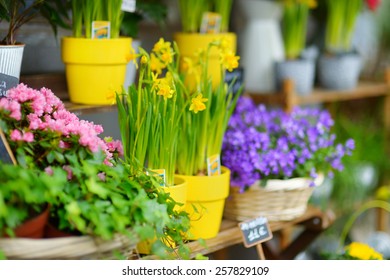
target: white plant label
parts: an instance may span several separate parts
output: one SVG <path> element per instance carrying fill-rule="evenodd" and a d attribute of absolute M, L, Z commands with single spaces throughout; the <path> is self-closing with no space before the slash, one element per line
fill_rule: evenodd
<path fill-rule="evenodd" d="M 124 11 L 131 12 L 135 12 L 136 8 L 136 0 L 123 0 L 122 3 L 121 9 Z"/>

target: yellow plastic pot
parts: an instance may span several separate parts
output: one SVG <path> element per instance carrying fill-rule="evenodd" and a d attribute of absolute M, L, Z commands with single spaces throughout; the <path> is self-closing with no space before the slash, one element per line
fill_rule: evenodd
<path fill-rule="evenodd" d="M 226 45 L 226 47 L 230 49 L 234 52 L 236 52 L 237 38 L 235 33 L 204 34 L 198 33 L 192 33 L 178 32 L 173 34 L 174 41 L 176 42 L 180 52 L 181 57 L 195 58 L 195 54 L 201 49 L 206 50 L 208 46 L 211 42 L 219 40 L 223 41 Z M 213 47 L 210 51 L 208 70 L 208 73 L 212 80 L 213 89 L 219 84 L 221 79 L 220 64 L 220 60 L 219 53 L 217 48 Z M 196 84 L 195 76 L 193 74 L 189 74 L 186 78 L 186 84 L 191 88 L 195 88 Z"/>
<path fill-rule="evenodd" d="M 177 176 L 175 176 L 174 181 L 175 181 L 175 185 L 171 187 L 165 187 L 163 188 L 166 193 L 169 193 L 172 198 L 178 203 L 183 204 L 180 206 L 181 205 L 176 205 L 174 209 L 174 210 L 179 211 L 184 211 L 185 209 L 187 194 L 188 183 L 186 182 L 184 178 L 181 178 Z M 150 254 L 150 247 L 152 243 L 153 243 L 155 239 L 151 240 L 148 240 L 140 242 L 137 245 L 137 249 L 140 254 Z"/>
<path fill-rule="evenodd" d="M 98 105 L 113 104 L 115 101 L 115 92 L 120 91 L 124 83 L 126 71 L 126 67 L 129 60 L 129 56 L 131 49 L 131 38 L 127 37 L 112 39 L 88 39 L 84 38 L 62 37 L 62 59 L 65 65 L 66 76 L 70 100 L 75 103 Z"/>
<path fill-rule="evenodd" d="M 215 237 L 219 232 L 223 214 L 225 201 L 229 194 L 230 176 L 230 170 L 225 167 L 221 167 L 221 175 L 213 176 L 189 176 L 179 175 L 177 176 L 183 178 L 188 182 L 187 196 L 186 211 L 189 213 L 190 221 L 189 239 L 198 239 L 200 238 L 207 239 Z"/>

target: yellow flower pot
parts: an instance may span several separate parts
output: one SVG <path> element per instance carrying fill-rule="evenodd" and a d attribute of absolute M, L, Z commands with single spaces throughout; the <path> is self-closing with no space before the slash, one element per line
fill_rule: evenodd
<path fill-rule="evenodd" d="M 219 232 L 222 219 L 225 201 L 229 194 L 230 176 L 230 170 L 225 167 L 221 167 L 221 175 L 213 176 L 190 176 L 178 175 L 186 180 L 188 184 L 186 210 L 189 213 L 190 221 L 189 239 L 198 239 L 200 238 L 207 239 L 215 237 Z"/>
<path fill-rule="evenodd" d="M 186 202 L 187 196 L 187 192 L 188 184 L 186 180 L 177 176 L 175 176 L 175 185 L 171 187 L 165 187 L 163 188 L 165 192 L 170 194 L 170 195 L 174 200 L 183 205 L 176 205 L 174 209 L 174 210 L 179 211 L 184 211 L 185 209 Z M 155 239 L 148 241 L 150 240 L 143 241 L 138 243 L 137 248 L 138 252 L 141 254 L 150 254 L 150 247 L 152 243 L 153 243 Z"/>
<path fill-rule="evenodd" d="M 221 40 L 221 42 L 224 42 L 224 46 L 236 53 L 237 38 L 235 33 L 204 34 L 198 33 L 192 33 L 178 32 L 173 35 L 174 40 L 177 44 L 182 58 L 187 57 L 194 59 L 197 52 L 201 49 L 206 50 L 209 44 L 214 41 Z M 212 84 L 214 89 L 219 83 L 221 79 L 220 60 L 219 53 L 217 48 L 213 47 L 210 52 L 208 71 L 209 76 L 212 78 Z M 186 84 L 191 88 L 196 88 L 196 79 L 194 74 L 189 74 L 186 78 Z M 181 67 L 182 72 L 184 67 Z"/>
<path fill-rule="evenodd" d="M 131 48 L 131 38 L 127 37 L 112 39 L 88 39 L 84 38 L 62 37 L 62 59 L 65 65 L 65 69 L 70 100 L 75 103 L 98 105 L 113 104 L 115 101 L 115 92 L 120 91 L 124 83 L 127 65 Z"/>

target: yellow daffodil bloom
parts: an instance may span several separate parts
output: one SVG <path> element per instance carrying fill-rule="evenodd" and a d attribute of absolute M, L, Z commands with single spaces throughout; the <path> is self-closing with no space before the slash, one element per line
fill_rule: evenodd
<path fill-rule="evenodd" d="M 170 48 L 166 50 L 163 50 L 161 53 L 161 59 L 165 64 L 172 63 L 173 59 L 173 53 L 171 49 Z"/>
<path fill-rule="evenodd" d="M 144 54 L 141 58 L 141 64 L 147 64 L 148 62 L 148 60 L 146 56 Z"/>
<path fill-rule="evenodd" d="M 348 255 L 355 258 L 362 260 L 383 260 L 383 256 L 379 253 L 369 246 L 365 244 L 357 242 L 352 242 L 352 243 L 348 245 L 345 249 Z"/>
<path fill-rule="evenodd" d="M 159 84 L 158 87 L 157 95 L 163 96 L 165 100 L 173 97 L 174 91 L 170 86 L 165 80 L 166 79 L 161 79 Z"/>
<path fill-rule="evenodd" d="M 152 53 L 151 55 L 150 62 L 150 67 L 152 71 L 157 73 L 160 74 L 162 73 L 162 70 L 167 66 L 163 63 L 162 63 L 158 57 L 156 57 L 156 55 Z"/>
<path fill-rule="evenodd" d="M 207 102 L 208 100 L 207 98 L 203 98 L 203 96 L 201 93 L 197 93 L 199 94 L 194 98 L 192 98 L 191 104 L 189 110 L 195 112 L 193 113 L 197 113 L 200 111 L 202 111 L 206 109 L 204 102 Z"/>
<path fill-rule="evenodd" d="M 169 50 L 171 49 L 171 43 L 169 42 L 165 42 L 163 38 L 160 38 L 159 40 L 154 46 L 152 51 L 156 53 L 157 53 Z"/>
<path fill-rule="evenodd" d="M 235 54 L 230 50 L 226 50 L 226 51 L 221 53 L 221 62 L 226 69 L 230 72 L 234 69 L 238 67 L 239 64 L 238 61 L 240 58 L 239 56 L 235 56 Z"/>

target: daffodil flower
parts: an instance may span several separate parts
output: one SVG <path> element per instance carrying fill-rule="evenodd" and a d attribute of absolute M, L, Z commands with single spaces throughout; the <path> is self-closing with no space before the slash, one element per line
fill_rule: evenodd
<path fill-rule="evenodd" d="M 207 98 L 203 98 L 203 96 L 201 93 L 197 93 L 199 94 L 194 98 L 192 98 L 192 101 L 189 110 L 195 112 L 193 113 L 197 113 L 200 111 L 202 111 L 206 109 L 204 102 L 207 102 L 208 100 Z"/>
<path fill-rule="evenodd" d="M 160 61 L 160 60 L 156 55 L 152 53 L 150 59 L 150 64 L 151 70 L 159 74 L 161 74 L 163 69 L 167 66 L 166 65 Z"/>
<path fill-rule="evenodd" d="M 154 46 L 152 51 L 156 53 L 158 53 L 166 51 L 171 49 L 171 43 L 169 42 L 164 42 L 166 41 L 162 38 L 159 39 L 159 40 Z"/>
<path fill-rule="evenodd" d="M 230 50 L 226 50 L 226 51 L 221 53 L 221 62 L 226 69 L 230 72 L 234 69 L 238 67 L 239 64 L 238 61 L 240 58 L 239 56 L 235 56 L 235 54 Z"/>

